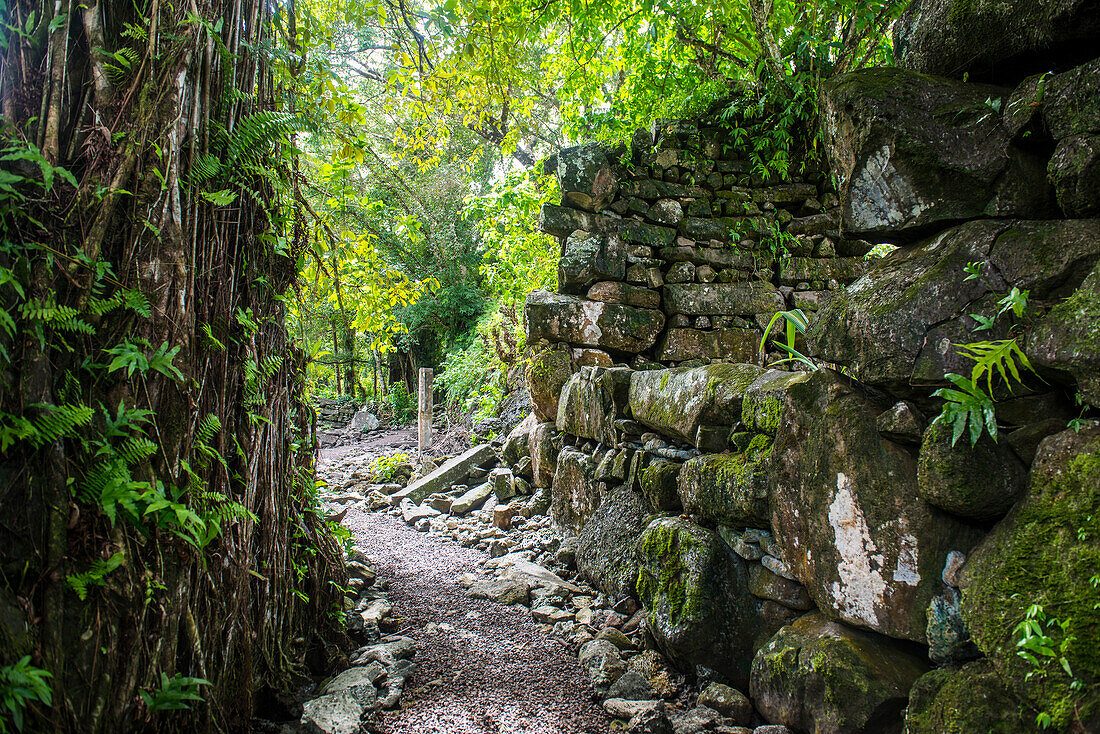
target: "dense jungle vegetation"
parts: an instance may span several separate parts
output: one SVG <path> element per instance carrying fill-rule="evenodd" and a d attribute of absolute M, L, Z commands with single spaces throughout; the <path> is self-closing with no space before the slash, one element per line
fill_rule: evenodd
<path fill-rule="evenodd" d="M 508 367 L 524 357 L 521 300 L 531 289 L 554 286 L 557 253 L 552 239 L 536 231 L 538 207 L 556 194 L 539 161 L 573 142 L 622 140 L 653 119 L 712 111 L 753 148 L 757 174 L 783 178 L 797 149 L 815 150 L 815 90 L 821 78 L 866 65 L 891 63 L 887 29 L 905 3 L 836 1 L 540 0 L 351 0 L 317 1 L 9 0 L 1 3 L 0 98 L 0 500 L 3 504 L 0 612 L 17 623 L 0 626 L 0 730 L 230 730 L 340 648 L 339 530 L 320 516 L 313 473 L 310 397 L 341 397 L 358 402 L 404 400 L 417 366 L 435 366 L 458 413 L 492 414 Z"/>

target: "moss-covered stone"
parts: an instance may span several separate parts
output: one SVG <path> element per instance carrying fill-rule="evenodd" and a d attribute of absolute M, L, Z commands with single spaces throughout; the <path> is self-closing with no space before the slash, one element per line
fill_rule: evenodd
<path fill-rule="evenodd" d="M 742 404 L 741 421 L 749 430 L 774 436 L 780 425 L 784 394 L 789 387 L 808 378 L 810 373 L 769 370 L 762 374 L 746 389 Z"/>
<path fill-rule="evenodd" d="M 569 295 L 536 291 L 528 295 L 525 305 L 525 315 L 528 327 L 528 338 L 531 343 L 542 338 L 554 343 L 564 342 L 576 345 L 640 353 L 652 346 L 664 325 L 664 315 L 655 309 L 642 309 L 620 304 L 585 300 Z"/>
<path fill-rule="evenodd" d="M 1079 719 L 1086 731 L 1100 727 L 1100 698 L 1095 692 L 1100 682 L 1100 611 L 1097 607 L 1098 592 L 1091 580 L 1100 575 L 1100 426 L 1094 425 L 1077 433 L 1068 430 L 1043 440 L 1036 457 L 1027 494 L 972 554 L 961 574 L 962 610 L 975 644 L 988 657 L 1006 687 L 1036 710 L 1050 712 L 1057 727 L 1066 728 Z M 1042 605 L 1046 614 L 1067 624 L 1064 634 L 1073 637 L 1064 654 L 1075 677 L 1084 683 L 1082 694 L 1071 690 L 1072 680 L 1053 659 L 1028 681 L 1027 677 L 1035 668 L 1017 654 L 1015 628 L 1032 604 Z M 1053 631 L 1056 645 L 1061 643 L 1063 632 Z"/>
<path fill-rule="evenodd" d="M 921 498 L 935 506 L 957 515 L 975 520 L 986 521 L 1002 517 L 1023 493 L 1026 480 L 1026 470 L 1008 447 L 995 442 L 984 432 L 978 442 L 972 445 L 966 436 L 951 446 L 952 430 L 950 424 L 934 423 L 924 433 L 918 466 L 918 492 Z"/>
<path fill-rule="evenodd" d="M 551 487 L 556 469 L 557 458 L 562 446 L 562 439 L 556 428 L 556 424 L 552 422 L 538 423 L 532 430 L 529 439 L 529 445 L 531 460 L 531 468 L 533 483 L 538 487 Z"/>
<path fill-rule="evenodd" d="M 764 435 L 756 435 L 741 453 L 706 454 L 693 458 L 685 463 L 680 475 L 678 490 L 681 502 L 685 510 L 707 520 L 732 526 L 766 527 L 770 521 L 770 510 L 768 492 L 768 475 L 771 452 L 771 438 Z"/>
<path fill-rule="evenodd" d="M 599 507 L 592 513 L 579 532 L 576 554 L 577 569 L 582 577 L 598 589 L 617 598 L 632 594 L 638 574 L 637 540 L 646 527 L 651 512 L 642 497 L 628 488 L 619 487 L 602 498 Z"/>
<path fill-rule="evenodd" d="M 761 615 L 759 601 L 748 593 L 746 567 L 713 532 L 680 518 L 657 518 L 647 527 L 638 543 L 640 567 L 635 590 L 647 611 L 648 629 L 660 650 L 679 668 L 690 671 L 698 664 L 717 671 L 738 686 L 746 685 L 753 652 L 774 630 Z"/>
<path fill-rule="evenodd" d="M 656 511 L 673 511 L 681 508 L 680 498 L 677 489 L 679 476 L 683 465 L 662 459 L 651 462 L 639 471 L 638 482 L 642 493 L 651 508 Z"/>
<path fill-rule="evenodd" d="M 595 480 L 596 463 L 593 457 L 571 448 L 565 448 L 558 454 L 551 492 L 551 516 L 556 527 L 564 530 L 569 535 L 577 534 L 600 505 L 601 497 L 598 484 Z"/>
<path fill-rule="evenodd" d="M 629 392 L 630 411 L 635 420 L 674 439 L 695 444 L 700 426 L 724 427 L 728 430 L 740 419 L 744 392 L 764 370 L 756 365 L 746 364 L 712 364 L 703 366 L 660 370 L 637 371 L 632 374 Z"/>
<path fill-rule="evenodd" d="M 1027 352 L 1034 364 L 1069 375 L 1074 379 L 1079 393 L 1084 400 L 1095 407 L 1100 407 L 1100 265 L 1096 265 L 1084 280 L 1079 288 L 1068 298 L 1053 308 L 1034 328 L 1028 337 Z"/>
<path fill-rule="evenodd" d="M 783 628 L 757 653 L 752 666 L 750 693 L 757 708 L 769 722 L 785 725 L 797 731 L 808 731 L 823 734 L 888 734 L 901 732 L 904 713 L 911 686 L 929 667 L 918 653 L 886 637 L 853 629 L 811 612 Z"/>
<path fill-rule="evenodd" d="M 911 690 L 905 721 L 905 734 L 1026 734 L 1037 731 L 1032 713 L 1000 683 L 989 661 L 981 660 L 970 663 L 958 670 L 938 669 L 930 671 L 916 681 Z"/>
<path fill-rule="evenodd" d="M 613 446 L 617 439 L 612 423 L 625 415 L 631 370 L 624 368 L 600 368 L 588 366 L 581 368 L 580 372 L 572 376 L 562 389 L 559 399 L 556 424 L 559 430 L 572 435 L 591 439 L 608 446 Z"/>
<path fill-rule="evenodd" d="M 526 384 L 531 397 L 533 411 L 540 422 L 555 420 L 557 415 L 559 395 L 573 373 L 569 352 L 558 350 L 544 350 L 533 357 L 528 366 L 526 374 Z"/>

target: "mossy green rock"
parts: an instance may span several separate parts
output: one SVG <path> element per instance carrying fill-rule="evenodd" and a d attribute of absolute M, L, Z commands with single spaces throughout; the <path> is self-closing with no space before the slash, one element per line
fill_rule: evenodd
<path fill-rule="evenodd" d="M 740 418 L 744 392 L 764 370 L 753 364 L 712 364 L 703 366 L 658 370 L 637 371 L 632 374 L 629 392 L 629 407 L 634 419 L 651 428 L 674 439 L 696 444 L 700 427 L 719 427 L 732 428 Z"/>
<path fill-rule="evenodd" d="M 706 454 L 692 458 L 685 463 L 680 474 L 678 490 L 681 502 L 686 512 L 694 514 L 706 520 L 737 527 L 766 527 L 770 521 L 768 478 L 771 444 L 770 436 L 757 435 L 742 453 Z"/>
<path fill-rule="evenodd" d="M 558 265 L 558 290 L 563 293 L 583 293 L 588 286 L 600 280 L 619 280 L 625 276 L 626 266 L 626 245 L 619 236 L 612 234 L 596 235 L 577 229 L 565 239 Z"/>
<path fill-rule="evenodd" d="M 681 464 L 657 458 L 638 470 L 638 484 L 643 495 L 650 507 L 656 511 L 668 511 L 679 510 L 681 506 L 680 498 L 677 491 L 678 481 L 682 468 Z"/>
<path fill-rule="evenodd" d="M 894 68 L 875 67 L 837 76 L 823 83 L 822 116 L 827 151 L 840 184 L 842 230 L 858 237 L 888 242 L 912 241 L 931 230 L 961 220 L 983 217 L 1042 218 L 1056 214 L 1052 191 L 1046 179 L 1045 157 L 1029 150 L 1016 148 L 999 115 L 989 108 L 989 100 L 1007 97 L 1008 90 L 932 77 Z"/>
<path fill-rule="evenodd" d="M 650 511 L 645 501 L 638 493 L 620 486 L 603 497 L 600 504 L 580 530 L 576 553 L 576 564 L 581 577 L 600 590 L 617 598 L 632 595 L 638 574 L 637 541 L 649 522 Z"/>
<path fill-rule="evenodd" d="M 968 664 L 957 670 L 939 669 L 929 671 L 916 682 L 911 690 L 905 721 L 905 734 L 1025 734 L 1038 731 L 1034 722 L 1034 716 L 1001 684 L 988 660 L 980 660 Z"/>
<path fill-rule="evenodd" d="M 576 535 L 584 526 L 599 506 L 601 501 L 599 486 L 595 479 L 596 462 L 593 457 L 571 448 L 564 448 L 557 457 L 556 465 L 551 492 L 551 517 L 556 527 L 564 531 L 568 535 Z"/>
<path fill-rule="evenodd" d="M 792 372 L 770 369 L 758 377 L 745 391 L 742 404 L 741 421 L 749 430 L 774 436 L 780 425 L 785 392 L 792 385 L 808 379 L 810 372 Z"/>
<path fill-rule="evenodd" d="M 1027 353 L 1036 366 L 1048 368 L 1069 376 L 1075 381 L 1078 392 L 1084 400 L 1095 407 L 1100 407 L 1100 265 L 1096 265 L 1076 291 L 1068 298 L 1054 307 L 1032 330 L 1027 341 Z"/>
<path fill-rule="evenodd" d="M 1023 493 L 1026 481 L 1026 470 L 1008 447 L 994 442 L 987 433 L 983 433 L 978 442 L 972 446 L 966 434 L 952 447 L 952 430 L 950 424 L 934 423 L 925 431 L 921 447 L 918 468 L 918 492 L 921 498 L 933 505 L 956 515 L 980 521 L 992 520 L 1004 516 Z"/>
<path fill-rule="evenodd" d="M 573 370 L 569 353 L 561 350 L 545 350 L 535 355 L 531 360 L 526 373 L 526 385 L 531 396 L 533 411 L 540 422 L 555 421 L 558 411 L 558 403 L 561 390 L 573 374 Z"/>
<path fill-rule="evenodd" d="M 783 309 L 784 302 L 773 283 L 757 282 L 678 284 L 664 285 L 664 309 L 667 314 L 704 315 L 733 315 L 750 316 L 763 313 L 771 314 Z"/>
<path fill-rule="evenodd" d="M 608 446 L 614 446 L 617 440 L 613 425 L 614 420 L 625 416 L 631 372 L 628 368 L 601 368 L 586 366 L 570 378 L 562 390 L 559 399 L 556 425 L 560 431 L 580 437 L 589 438 Z"/>
<path fill-rule="evenodd" d="M 636 588 L 639 598 L 647 611 L 648 629 L 661 652 L 675 665 L 683 670 L 692 671 L 695 665 L 703 665 L 717 671 L 737 686 L 746 685 L 753 654 L 758 646 L 774 632 L 760 614 L 759 601 L 748 593 L 746 565 L 711 531 L 680 518 L 657 518 L 647 527 L 638 544 L 640 567 Z"/>
<path fill-rule="evenodd" d="M 726 328 L 707 331 L 688 328 L 671 328 L 666 330 L 658 341 L 656 356 L 658 360 L 666 362 L 678 362 L 693 359 L 730 359 L 742 362 L 752 362 L 758 358 L 760 333 L 754 329 Z"/>
<path fill-rule="evenodd" d="M 1030 293 L 1032 301 L 1053 297 L 1065 287 L 1079 284 L 1100 255 L 1100 219 L 1051 221 L 974 221 L 952 228 L 914 245 L 897 250 L 877 262 L 873 269 L 832 300 L 812 322 L 806 337 L 812 355 L 850 367 L 855 379 L 904 393 L 914 385 L 946 384 L 944 373 L 969 374 L 974 363 L 961 355 L 953 345 L 974 340 L 969 313 L 982 312 L 981 302 L 992 303 L 1015 286 Z M 971 262 L 980 263 L 982 277 L 968 281 L 964 268 Z M 997 339 L 1006 337 L 1008 332 L 995 329 L 982 338 Z"/>
<path fill-rule="evenodd" d="M 926 608 L 942 588 L 941 574 L 950 550 L 967 553 L 982 536 L 979 529 L 932 507 L 918 496 L 916 459 L 908 449 L 879 435 L 875 419 L 888 405 L 843 376 L 821 370 L 787 390 L 782 425 L 773 444 L 772 530 L 789 569 L 806 587 L 822 613 L 893 637 L 926 642 Z"/>
<path fill-rule="evenodd" d="M 1060 0 L 1056 2 L 1034 2 L 1030 0 L 914 0 L 893 26 L 895 56 L 899 66 L 923 73 L 960 78 L 967 74 L 971 79 L 1015 83 L 1027 75 L 1046 72 L 1069 59 L 1096 56 L 1096 38 L 1100 30 L 1100 8 L 1087 0 Z"/>
<path fill-rule="evenodd" d="M 527 296 L 525 307 L 529 343 L 543 338 L 553 343 L 564 342 L 575 345 L 602 348 L 630 352 L 640 352 L 652 347 L 664 325 L 664 315 L 658 310 L 637 308 L 620 304 L 586 300 L 564 294 L 535 291 Z"/>
<path fill-rule="evenodd" d="M 1079 719 L 1087 732 L 1100 728 L 1100 699 L 1095 690 L 1100 681 L 1100 611 L 1096 607 L 1099 593 L 1090 580 L 1100 573 L 1100 426 L 1094 424 L 1076 433 L 1070 429 L 1045 439 L 1039 446 L 1026 496 L 971 555 L 959 578 L 962 595 L 961 609 L 975 644 L 991 661 L 1000 679 L 1014 694 L 1036 709 L 1051 713 L 1057 728 L 1064 729 Z M 1085 685 L 1081 694 L 1070 691 L 1070 679 L 1053 660 L 1040 673 L 1041 684 L 1025 679 L 1033 666 L 1017 655 L 1015 628 L 1032 604 L 1041 605 L 1049 616 L 1067 623 L 1065 634 L 1073 638 L 1065 653 L 1070 669 Z M 1055 631 L 1056 644 L 1062 640 L 1061 632 Z"/>
<path fill-rule="evenodd" d="M 757 708 L 768 722 L 818 734 L 900 734 L 910 689 L 915 681 L 928 670 L 928 663 L 914 651 L 886 637 L 853 629 L 816 613 L 809 613 L 783 628 L 757 653 L 752 666 L 750 694 Z"/>
<path fill-rule="evenodd" d="M 1075 217 L 1096 216 L 1100 211 L 1100 135 L 1085 134 L 1072 136 L 1060 141 L 1047 167 L 1048 175 L 1054 188 L 1058 204 L 1066 216 Z"/>

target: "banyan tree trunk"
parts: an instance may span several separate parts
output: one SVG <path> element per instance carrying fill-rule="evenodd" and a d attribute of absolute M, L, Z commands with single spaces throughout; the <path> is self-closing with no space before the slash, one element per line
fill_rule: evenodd
<path fill-rule="evenodd" d="M 288 166 L 280 136 L 296 128 L 292 111 L 276 109 L 274 85 L 280 51 L 275 29 L 294 25 L 276 5 L 253 0 L 9 0 L 0 60 L 0 146 L 0 640 L 0 669 L 30 655 L 30 665 L 49 671 L 52 702 L 25 700 L 28 731 L 244 731 L 258 698 L 289 689 L 310 665 L 338 652 L 342 573 L 340 550 L 317 511 L 312 413 L 303 400 L 303 357 L 289 344 L 280 296 L 293 283 L 301 237 L 280 201 Z M 169 708 L 179 693 L 198 693 L 187 711 Z"/>

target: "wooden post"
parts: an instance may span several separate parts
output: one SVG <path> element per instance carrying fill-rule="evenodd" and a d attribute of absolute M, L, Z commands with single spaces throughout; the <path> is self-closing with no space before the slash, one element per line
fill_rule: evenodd
<path fill-rule="evenodd" d="M 418 421 L 417 428 L 419 454 L 423 456 L 425 451 L 430 448 L 432 427 L 433 409 L 433 396 L 432 392 L 433 372 L 432 368 L 420 368 L 418 384 Z"/>

